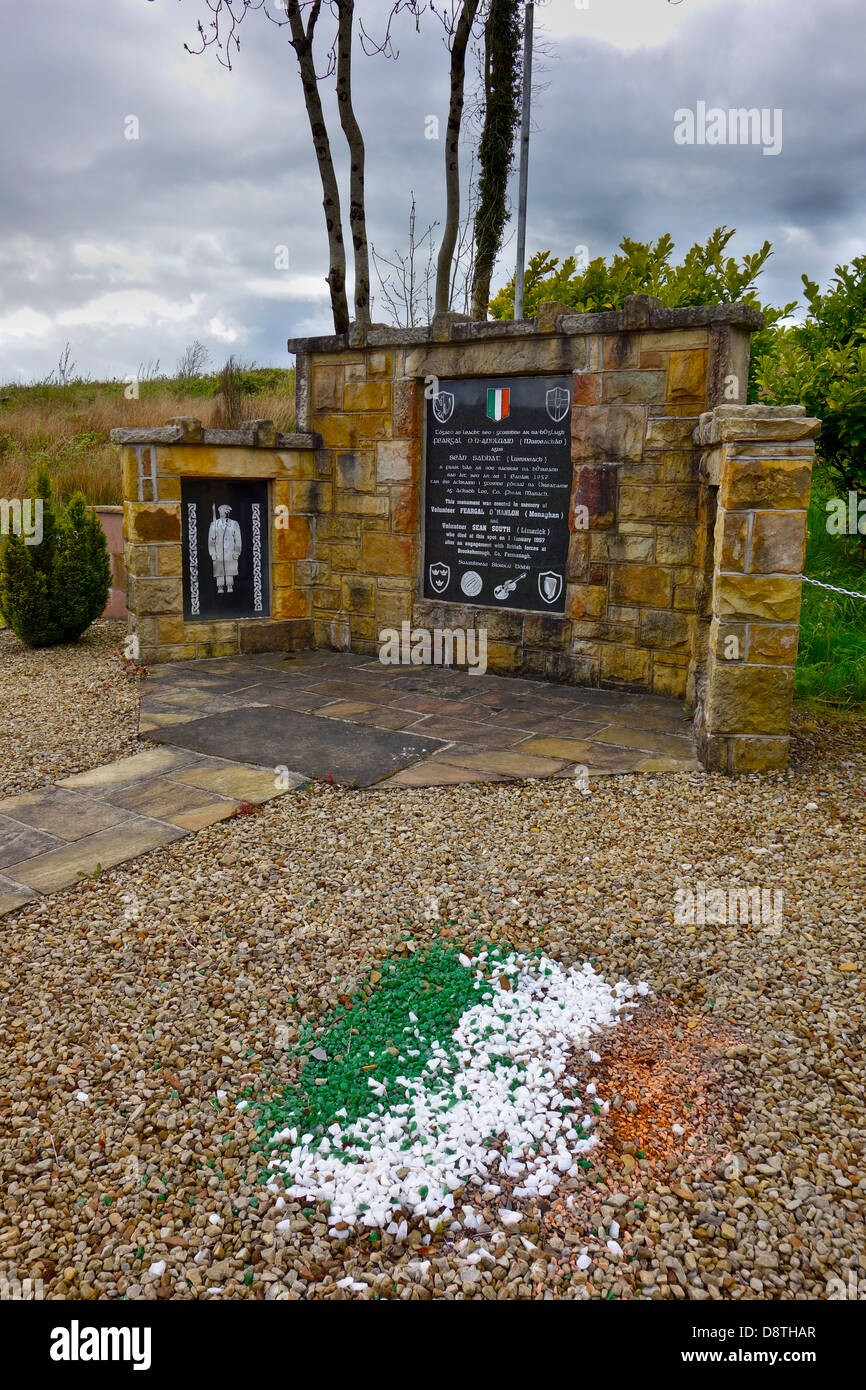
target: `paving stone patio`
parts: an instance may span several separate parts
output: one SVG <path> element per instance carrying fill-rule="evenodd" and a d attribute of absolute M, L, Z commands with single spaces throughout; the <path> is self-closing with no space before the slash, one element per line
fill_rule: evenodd
<path fill-rule="evenodd" d="M 59 784 L 0 800 L 0 913 L 236 814 L 243 802 L 259 804 L 321 777 L 345 786 L 399 788 L 544 777 L 573 777 L 584 767 L 590 777 L 629 772 L 699 771 L 692 728 L 680 703 L 667 699 L 472 673 L 452 668 L 405 668 L 346 653 L 310 652 L 287 657 L 281 653 L 168 664 L 151 668 L 142 689 L 139 733 L 146 742 L 140 753 L 62 780 Z"/>

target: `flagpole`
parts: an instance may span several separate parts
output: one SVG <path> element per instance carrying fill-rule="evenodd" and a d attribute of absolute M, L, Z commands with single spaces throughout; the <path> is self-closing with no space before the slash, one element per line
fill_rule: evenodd
<path fill-rule="evenodd" d="M 534 9 L 533 0 L 527 0 L 524 13 L 524 41 L 521 119 L 521 143 L 520 148 L 517 235 L 514 305 L 514 320 L 523 319 L 524 264 L 525 260 L 525 235 L 529 152 L 533 22 Z"/>

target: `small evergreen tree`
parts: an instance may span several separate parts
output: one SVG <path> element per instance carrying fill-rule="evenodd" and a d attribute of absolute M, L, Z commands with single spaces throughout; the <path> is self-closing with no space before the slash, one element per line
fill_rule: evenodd
<path fill-rule="evenodd" d="M 64 512 L 56 512 L 47 469 L 37 472 L 35 492 L 42 502 L 42 539 L 38 545 L 27 545 L 22 536 L 9 533 L 0 544 L 0 614 L 22 642 L 31 647 L 42 647 L 77 639 L 106 608 L 110 591 L 111 571 L 106 539 L 96 512 L 88 508 L 82 493 L 75 493 Z"/>

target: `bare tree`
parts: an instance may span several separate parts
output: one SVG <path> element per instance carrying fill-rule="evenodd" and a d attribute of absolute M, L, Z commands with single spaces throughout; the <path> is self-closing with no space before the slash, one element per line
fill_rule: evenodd
<path fill-rule="evenodd" d="M 210 360 L 210 354 L 206 346 L 196 339 L 186 347 L 177 364 L 176 371 L 177 378 L 184 379 L 196 377 L 204 374 Z"/>
<path fill-rule="evenodd" d="M 434 263 L 433 232 L 439 223 L 431 222 L 421 236 L 416 236 L 416 203 L 412 190 L 408 223 L 408 249 L 404 254 L 395 248 L 390 257 L 376 251 L 375 245 L 371 247 L 372 258 L 382 297 L 393 324 L 400 327 L 413 327 L 422 322 L 429 323 L 432 314 Z"/>
<path fill-rule="evenodd" d="M 435 311 L 440 312 L 448 309 L 451 303 L 452 263 L 460 225 L 460 198 L 459 143 L 463 118 L 466 57 L 480 0 L 460 0 L 459 11 L 456 6 L 450 11 L 437 12 L 445 27 L 450 49 L 450 76 L 449 107 L 445 143 L 445 168 L 446 214 L 438 258 L 435 297 Z"/>

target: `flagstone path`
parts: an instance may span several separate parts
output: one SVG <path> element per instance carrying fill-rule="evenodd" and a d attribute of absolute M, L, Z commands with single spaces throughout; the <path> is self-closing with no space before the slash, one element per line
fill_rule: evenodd
<path fill-rule="evenodd" d="M 699 771 L 692 728 L 680 703 L 666 699 L 439 668 L 390 666 L 350 653 L 306 652 L 287 657 L 282 653 L 168 664 L 151 668 L 142 689 L 139 732 L 146 746 L 141 753 L 63 779 L 56 785 L 0 799 L 0 916 L 27 902 L 238 813 L 244 803 L 259 804 L 321 777 L 343 786 L 393 788 L 574 776 L 584 767 L 589 777 L 628 772 Z"/>

